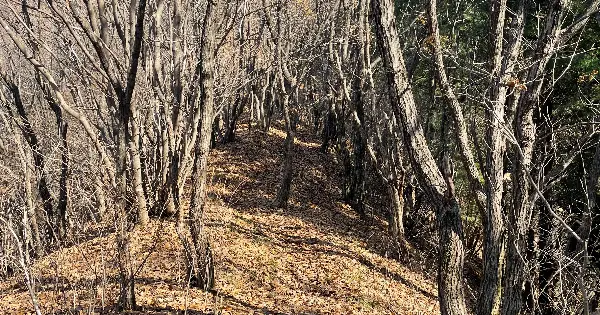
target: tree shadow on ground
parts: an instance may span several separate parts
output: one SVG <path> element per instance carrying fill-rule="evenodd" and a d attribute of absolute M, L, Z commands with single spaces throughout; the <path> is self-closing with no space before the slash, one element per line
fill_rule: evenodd
<path fill-rule="evenodd" d="M 430 293 L 399 274 L 391 271 L 384 267 L 378 266 L 362 255 L 353 251 L 349 248 L 344 246 L 338 246 L 330 242 L 313 237 L 307 238 L 282 233 L 269 228 L 268 226 L 263 225 L 257 230 L 252 230 L 233 223 L 229 223 L 228 228 L 232 229 L 242 234 L 262 237 L 272 243 L 278 244 L 281 246 L 290 247 L 299 252 L 307 252 L 320 253 L 332 256 L 339 256 L 354 260 L 371 270 L 377 272 L 386 277 L 388 277 L 431 299 L 437 299 L 437 296 Z"/>
<path fill-rule="evenodd" d="M 337 185 L 341 182 L 339 166 L 332 155 L 323 153 L 313 136 L 306 131 L 297 133 L 298 139 L 294 147 L 294 176 L 289 204 L 285 210 L 272 207 L 280 180 L 280 169 L 285 133 L 277 130 L 267 133 L 239 128 L 239 133 L 245 133 L 234 142 L 218 146 L 215 151 L 216 158 L 212 160 L 209 176 L 213 188 L 212 197 L 241 213 L 253 215 L 262 215 L 277 214 L 297 218 L 313 226 L 321 233 L 366 241 L 366 250 L 385 258 L 393 257 L 405 260 L 397 253 L 393 253 L 394 249 L 383 219 L 375 215 L 363 219 L 342 201 L 341 191 Z M 362 256 L 346 248 L 340 249 L 329 243 L 323 253 L 333 255 L 340 255 L 357 261 L 365 266 L 432 298 L 437 298 L 399 275 L 377 266 Z M 319 238 L 303 239 L 271 229 L 268 236 L 275 237 L 275 241 L 293 245 L 314 246 L 323 245 L 325 241 Z M 417 266 L 408 264 L 409 269 L 420 273 L 424 272 L 424 264 Z M 264 231 L 269 228 L 257 222 L 250 222 Z M 244 233 L 261 234 L 255 231 L 244 231 Z M 426 278 L 431 278 L 432 274 L 426 274 Z M 239 226 L 231 228 L 245 229 Z"/>

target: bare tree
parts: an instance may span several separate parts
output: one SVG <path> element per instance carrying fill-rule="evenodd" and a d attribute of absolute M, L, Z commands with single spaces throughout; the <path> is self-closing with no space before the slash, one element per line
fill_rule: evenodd
<path fill-rule="evenodd" d="M 391 90 L 391 103 L 397 120 L 401 122 L 404 138 L 404 142 L 412 165 L 422 186 L 435 206 L 437 213 L 440 238 L 438 251 L 439 252 L 438 288 L 440 299 L 441 314 L 466 314 L 464 291 L 462 281 L 463 277 L 464 252 L 462 242 L 463 237 L 459 203 L 456 198 L 452 174 L 446 162 L 441 169 L 437 166 L 426 141 L 418 116 L 406 68 L 396 27 L 393 2 L 386 0 L 380 1 L 372 0 L 371 7 L 378 41 L 386 67 L 386 74 Z"/>

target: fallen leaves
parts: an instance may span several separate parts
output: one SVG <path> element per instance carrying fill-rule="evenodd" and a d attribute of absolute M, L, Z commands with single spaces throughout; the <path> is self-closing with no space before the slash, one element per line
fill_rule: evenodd
<path fill-rule="evenodd" d="M 318 144 L 300 132 L 296 144 L 295 175 L 289 209 L 273 209 L 271 205 L 278 185 L 279 161 L 275 152 L 281 149 L 285 132 L 273 128 L 268 134 L 251 133 L 240 127 L 237 142 L 219 147 L 211 153 L 209 176 L 211 202 L 206 214 L 206 224 L 215 257 L 217 283 L 213 294 L 186 287 L 184 256 L 173 222 L 152 221 L 147 227 L 131 232 L 133 258 L 138 265 L 149 254 L 148 260 L 136 278 L 136 298 L 141 309 L 136 313 L 175 313 L 186 309 L 208 313 L 231 314 L 297 313 L 312 314 L 436 314 L 438 309 L 434 281 L 404 267 L 396 261 L 380 256 L 373 246 L 378 242 L 366 238 L 375 233 L 386 234 L 379 226 L 365 225 L 347 205 L 341 203 L 335 164 L 330 158 L 319 151 Z M 113 313 L 118 287 L 113 234 L 103 234 L 80 244 L 51 254 L 37 262 L 33 268 L 38 284 L 40 302 L 45 312 L 85 310 L 92 309 L 100 313 Z M 22 314 L 32 311 L 27 293 L 18 277 L 0 284 L 0 307 L 5 313 Z"/>

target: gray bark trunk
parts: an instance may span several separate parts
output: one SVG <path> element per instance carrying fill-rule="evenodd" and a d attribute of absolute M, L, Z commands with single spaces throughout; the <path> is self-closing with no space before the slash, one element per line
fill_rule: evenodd
<path fill-rule="evenodd" d="M 407 148 L 408 154 L 420 184 L 424 187 L 431 201 L 436 206 L 440 240 L 439 253 L 438 288 L 440 303 L 440 310 L 442 314 L 466 314 L 464 291 L 462 283 L 463 279 L 464 251 L 462 243 L 463 236 L 459 205 L 454 195 L 451 173 L 446 173 L 444 177 L 437 166 L 426 141 L 412 93 L 398 35 L 395 24 L 394 3 L 390 0 L 371 0 L 371 7 L 379 44 L 386 67 L 387 78 L 391 88 L 391 101 L 395 116 L 402 126 L 405 144 Z"/>
<path fill-rule="evenodd" d="M 189 226 L 191 237 L 191 243 L 181 232 L 181 220 L 178 225 L 178 231 L 186 252 L 190 284 L 207 291 L 212 289 L 214 285 L 214 266 L 212 252 L 208 238 L 204 230 L 203 216 L 206 203 L 206 181 L 208 158 L 210 147 L 213 123 L 214 101 L 214 57 L 213 52 L 215 32 L 214 27 L 215 3 L 208 1 L 203 24 L 200 51 L 202 63 L 200 71 L 199 84 L 200 89 L 197 102 L 199 118 L 197 126 L 199 141 L 195 144 L 194 156 L 194 164 L 192 174 L 192 193 L 190 207 L 190 220 Z"/>

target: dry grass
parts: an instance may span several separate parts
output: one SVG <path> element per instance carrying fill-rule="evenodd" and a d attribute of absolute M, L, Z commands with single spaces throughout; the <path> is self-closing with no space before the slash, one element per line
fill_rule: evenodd
<path fill-rule="evenodd" d="M 296 142 L 297 157 L 294 165 L 296 172 L 288 209 L 272 209 L 271 204 L 277 189 L 279 172 L 279 153 L 285 133 L 275 130 L 266 135 L 241 129 L 238 141 L 215 149 L 210 160 L 210 205 L 207 209 L 206 223 L 215 256 L 217 281 L 215 291 L 206 293 L 186 286 L 181 246 L 172 222 L 155 220 L 142 229 L 136 228 L 132 233 L 132 256 L 138 264 L 148 257 L 137 278 L 136 293 L 140 314 L 161 314 L 178 313 L 186 309 L 191 314 L 434 314 L 438 308 L 434 281 L 385 256 L 386 234 L 382 222 L 364 222 L 339 200 L 335 165 L 329 156 L 319 152 L 317 144 L 305 138 Z M 34 265 L 33 272 L 39 283 L 38 290 L 40 302 L 45 313 L 113 313 L 116 296 L 116 271 L 114 235 L 107 232 L 80 244 L 51 254 Z M 33 311 L 22 278 L 14 278 L 0 284 L 0 309 L 2 313 L 23 314 Z"/>

